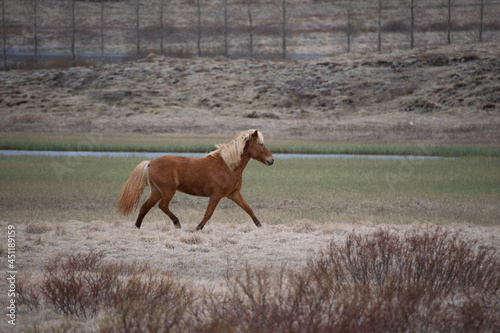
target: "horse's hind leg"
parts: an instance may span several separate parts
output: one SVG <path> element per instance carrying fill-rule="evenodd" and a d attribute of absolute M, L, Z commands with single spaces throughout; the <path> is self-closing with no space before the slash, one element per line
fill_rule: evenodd
<path fill-rule="evenodd" d="M 175 190 L 171 191 L 169 191 L 162 194 L 162 198 L 159 204 L 159 208 L 166 214 L 169 216 L 173 223 L 176 228 L 181 228 L 181 226 L 178 218 L 171 212 L 169 208 L 169 204 L 175 193 Z"/>
<path fill-rule="evenodd" d="M 140 229 L 143 219 L 150 209 L 155 206 L 156 203 L 160 200 L 162 196 L 159 190 L 152 184 L 151 185 L 151 192 L 150 196 L 142 206 L 141 205 L 140 211 L 135 224 L 136 228 Z"/>

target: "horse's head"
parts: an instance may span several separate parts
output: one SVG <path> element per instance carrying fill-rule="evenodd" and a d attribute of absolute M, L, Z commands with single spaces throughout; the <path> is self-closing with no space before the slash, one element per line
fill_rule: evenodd
<path fill-rule="evenodd" d="M 248 152 L 250 157 L 270 167 L 274 162 L 274 158 L 270 151 L 265 147 L 263 137 L 261 133 L 257 129 L 251 134 L 251 138 L 247 142 L 246 148 Z"/>

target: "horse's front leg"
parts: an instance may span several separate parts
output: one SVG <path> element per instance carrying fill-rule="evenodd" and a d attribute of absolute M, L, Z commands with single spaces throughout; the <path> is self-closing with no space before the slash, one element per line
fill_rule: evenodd
<path fill-rule="evenodd" d="M 196 230 L 202 230 L 207 221 L 210 219 L 214 211 L 222 197 L 218 196 L 214 196 L 210 197 L 209 203 L 207 208 L 203 219 L 199 225 L 197 226 Z"/>
<path fill-rule="evenodd" d="M 262 226 L 260 222 L 249 205 L 244 199 L 240 192 L 236 191 L 232 193 L 227 197 L 230 199 L 240 206 L 252 219 L 257 227 L 261 227 Z"/>

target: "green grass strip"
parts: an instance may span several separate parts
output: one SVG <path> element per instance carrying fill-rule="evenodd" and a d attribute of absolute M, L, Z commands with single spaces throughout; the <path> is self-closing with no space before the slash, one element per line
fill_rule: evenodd
<path fill-rule="evenodd" d="M 359 144 L 355 145 L 307 146 L 275 146 L 269 145 L 268 147 L 272 152 L 277 153 L 317 154 L 341 154 L 364 155 L 375 155 L 432 156 L 455 157 L 477 156 L 494 157 L 500 157 L 500 149 L 495 147 L 469 146 L 455 146 L 421 145 L 374 145 Z"/>
<path fill-rule="evenodd" d="M 278 144 L 270 143 L 266 145 L 272 153 L 309 154 L 342 154 L 365 155 L 406 155 L 456 157 L 476 156 L 493 157 L 500 157 L 500 148 L 487 146 L 449 146 L 429 144 L 409 145 L 365 144 L 338 144 L 312 143 L 302 144 L 282 142 Z M 0 135 L 0 149 L 9 150 L 88 151 L 146 152 L 190 152 L 205 153 L 215 149 L 215 144 L 199 143 L 180 143 L 164 144 L 157 142 L 124 142 L 120 143 L 101 140 L 77 140 L 73 137 L 66 140 L 59 138 L 41 138 L 29 137 L 23 138 L 19 136 Z"/>

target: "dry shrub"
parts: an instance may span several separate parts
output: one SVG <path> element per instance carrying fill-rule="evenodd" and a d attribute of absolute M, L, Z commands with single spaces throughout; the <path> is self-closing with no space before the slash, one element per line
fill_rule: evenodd
<path fill-rule="evenodd" d="M 120 287 L 113 289 L 116 291 L 112 297 L 110 315 L 99 322 L 99 330 L 102 332 L 163 332 L 182 331 L 186 324 L 187 318 L 186 313 L 192 304 L 194 299 L 193 293 L 177 283 L 171 278 L 167 278 L 163 276 L 157 276 L 158 272 L 149 271 L 146 276 L 141 276 L 134 274 L 128 277 L 126 282 Z"/>
<path fill-rule="evenodd" d="M 244 269 L 239 271 L 233 279 L 227 280 L 227 290 L 222 293 L 212 291 L 206 292 L 200 301 L 200 308 L 195 311 L 196 324 L 191 330 L 197 332 L 275 332 L 292 331 L 294 313 L 289 308 L 289 293 L 286 289 L 286 271 L 284 267 L 276 274 L 272 274 L 272 267 L 258 268 L 253 267 L 246 264 Z"/>
<path fill-rule="evenodd" d="M 99 322 L 100 331 L 110 332 L 123 331 L 168 331 L 181 323 L 186 309 L 193 301 L 193 294 L 176 282 L 169 276 L 144 264 L 134 262 L 130 264 L 116 263 L 110 263 L 103 260 L 104 252 L 91 252 L 89 253 L 69 254 L 56 259 L 46 266 L 42 284 L 38 285 L 21 282 L 19 291 L 20 297 L 20 302 L 32 310 L 38 307 L 42 300 L 46 304 L 51 305 L 55 311 L 74 318 L 87 319 L 95 317 L 101 311 L 106 315 Z M 38 299 L 32 295 L 41 295 Z"/>
<path fill-rule="evenodd" d="M 391 331 L 499 331 L 500 321 L 497 315 L 500 310 L 500 261 L 496 252 L 490 249 L 479 248 L 476 241 L 471 242 L 445 231 L 436 230 L 432 232 L 400 236 L 384 231 L 379 231 L 371 236 L 349 235 L 343 245 L 339 246 L 333 243 L 315 259 L 310 260 L 306 268 L 300 271 L 284 269 L 273 275 L 270 269 L 257 269 L 248 266 L 227 284 L 227 293 L 221 294 L 209 293 L 204 302 L 206 316 L 199 318 L 199 331 L 319 332 L 338 331 L 384 332 Z"/>
<path fill-rule="evenodd" d="M 21 279 L 17 281 L 16 290 L 17 288 L 17 298 L 21 307 L 26 307 L 30 310 L 33 311 L 38 309 L 40 305 L 40 294 L 38 289 L 36 285 L 27 282 Z"/>
<path fill-rule="evenodd" d="M 352 234 L 348 236 L 345 244 L 339 247 L 332 243 L 319 259 L 309 264 L 308 270 L 311 282 L 320 289 L 320 294 L 326 295 L 326 303 L 337 309 L 337 319 L 333 328 L 364 331 L 374 327 L 376 331 L 459 331 L 469 324 L 469 317 L 462 315 L 470 302 L 478 303 L 475 310 L 491 320 L 482 324 L 490 330 L 498 329 L 500 320 L 496 319 L 494 313 L 500 309 L 500 273 L 497 268 L 500 262 L 495 252 L 490 249 L 479 249 L 476 241 L 467 241 L 457 235 L 452 235 L 445 231 L 437 231 L 410 235 L 403 237 L 382 230 L 370 237 Z M 325 287 L 339 299 L 332 302 Z M 480 298 L 471 294 L 485 296 Z"/>
<path fill-rule="evenodd" d="M 55 311 L 67 315 L 72 315 L 77 317 L 86 318 L 94 316 L 97 312 L 103 300 L 99 298 L 105 296 L 100 294 L 107 291 L 106 289 L 111 287 L 113 283 L 118 282 L 118 272 L 119 268 L 114 265 L 103 265 L 102 259 L 105 253 L 99 252 L 91 252 L 87 254 L 70 254 L 64 257 L 58 258 L 46 266 L 43 281 L 40 287 L 41 292 L 46 302 L 52 305 Z"/>
<path fill-rule="evenodd" d="M 349 234 L 341 244 L 332 243 L 301 269 L 289 267 L 254 267 L 247 264 L 235 274 L 228 274 L 224 284 L 215 289 L 202 292 L 183 286 L 164 273 L 137 262 L 129 264 L 105 262 L 103 252 L 64 255 L 46 267 L 41 285 L 19 282 L 20 303 L 33 310 L 47 304 L 52 306 L 56 312 L 86 321 L 90 318 L 96 318 L 95 328 L 103 332 L 313 332 L 466 332 L 500 332 L 500 258 L 497 251 L 442 229 L 414 232 L 403 235 L 384 230 L 367 235 Z"/>

